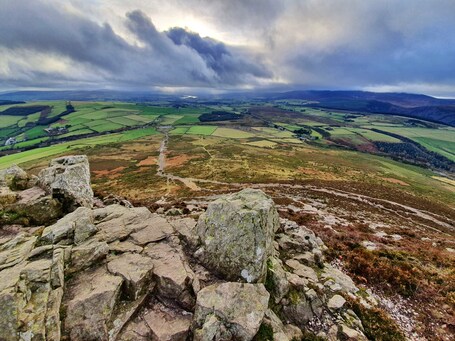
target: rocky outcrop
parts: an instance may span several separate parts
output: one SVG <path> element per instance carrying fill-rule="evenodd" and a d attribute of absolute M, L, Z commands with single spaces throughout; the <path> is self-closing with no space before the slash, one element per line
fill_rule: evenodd
<path fill-rule="evenodd" d="M 108 340 L 108 329 L 107 325 L 112 316 L 113 311 L 116 304 L 119 299 L 121 286 L 123 281 L 122 277 L 111 275 L 103 266 L 93 271 L 82 273 L 78 276 L 69 285 L 67 302 L 65 303 L 66 315 L 64 327 L 66 332 L 73 341 L 94 340 Z"/>
<path fill-rule="evenodd" d="M 222 197 L 210 204 L 205 213 L 198 219 L 197 232 L 203 245 L 197 252 L 198 256 L 206 266 L 230 280 L 242 280 L 251 283 L 264 281 L 267 269 L 267 261 L 273 250 L 274 235 L 279 226 L 279 218 L 273 201 L 260 190 L 246 189 L 234 194 Z"/>
<path fill-rule="evenodd" d="M 228 282 L 220 284 L 214 284 L 203 289 L 198 293 L 194 318 L 194 340 L 252 340 L 259 329 L 267 309 L 270 295 L 262 284 L 253 284 Z"/>
<path fill-rule="evenodd" d="M 324 244 L 311 230 L 278 217 L 273 201 L 260 190 L 244 190 L 238 193 L 222 196 L 208 206 L 197 222 L 189 215 L 179 216 L 151 213 L 146 207 L 133 207 L 116 204 L 94 209 L 83 205 L 60 219 L 37 226 L 20 230 L 0 238 L 0 340 L 64 340 L 136 340 L 182 341 L 187 340 L 252 340 L 267 332 L 274 340 L 287 341 L 302 338 L 303 331 L 332 340 L 365 339 L 362 324 L 354 312 L 349 309 L 349 298 L 363 300 L 365 306 L 376 304 L 365 292 L 360 293 L 354 282 L 334 264 L 328 264 L 323 257 Z M 17 192 L 16 203 L 57 201 L 37 186 Z M 58 162 L 51 167 L 67 169 L 81 164 L 75 161 Z M 67 174 L 77 174 L 76 169 Z"/>
<path fill-rule="evenodd" d="M 51 161 L 48 168 L 42 170 L 38 175 L 39 183 L 49 194 L 63 202 L 65 207 L 69 210 L 71 210 L 78 206 L 92 207 L 93 201 L 93 192 L 90 184 L 90 174 L 88 158 L 84 155 L 77 155 L 75 156 L 66 156 L 55 159 Z"/>
<path fill-rule="evenodd" d="M 125 287 L 124 291 L 127 297 L 131 300 L 136 300 L 150 288 L 148 287 L 152 278 L 153 263 L 151 259 L 147 257 L 132 253 L 125 253 L 120 256 L 115 258 L 108 263 L 107 267 L 110 273 L 122 277 L 124 281 L 123 285 Z"/>

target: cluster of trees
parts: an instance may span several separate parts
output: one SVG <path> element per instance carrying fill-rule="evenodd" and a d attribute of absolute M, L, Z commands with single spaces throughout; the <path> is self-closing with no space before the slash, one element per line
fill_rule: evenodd
<path fill-rule="evenodd" d="M 238 114 L 230 112 L 224 111 L 213 111 L 210 113 L 205 113 L 199 116 L 199 120 L 202 122 L 225 121 L 232 120 L 237 120 L 241 118 L 242 116 Z"/>

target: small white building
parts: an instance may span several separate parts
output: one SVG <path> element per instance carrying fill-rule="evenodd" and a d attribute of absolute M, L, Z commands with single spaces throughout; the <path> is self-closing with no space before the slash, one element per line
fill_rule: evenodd
<path fill-rule="evenodd" d="M 7 139 L 5 143 L 5 146 L 10 146 L 16 144 L 16 142 L 17 142 L 15 137 L 11 137 Z"/>

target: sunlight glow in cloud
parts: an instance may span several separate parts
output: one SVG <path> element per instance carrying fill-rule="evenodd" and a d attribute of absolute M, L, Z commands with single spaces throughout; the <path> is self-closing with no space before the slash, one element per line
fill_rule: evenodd
<path fill-rule="evenodd" d="M 171 88 L 243 89 L 283 87 L 293 88 L 394 90 L 399 91 L 416 91 L 446 96 L 455 95 L 455 2 L 451 0 L 386 0 L 382 1 L 364 0 L 230 0 L 171 0 L 167 1 L 117 0 L 70 0 L 66 2 L 55 0 L 0 0 L 0 88 L 7 89 L 14 87 L 69 88 L 105 87 L 122 89 Z"/>

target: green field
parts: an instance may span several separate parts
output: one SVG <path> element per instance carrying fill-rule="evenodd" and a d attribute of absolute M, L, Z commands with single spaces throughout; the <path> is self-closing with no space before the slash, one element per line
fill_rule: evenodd
<path fill-rule="evenodd" d="M 0 115 L 0 129 L 3 128 L 9 127 L 9 126 L 17 124 L 17 122 L 21 120 L 21 117 L 19 116 L 12 116 Z"/>
<path fill-rule="evenodd" d="M 159 133 L 153 128 L 148 128 L 146 129 L 141 129 L 133 130 L 121 133 L 107 135 L 96 137 L 82 139 L 75 141 L 67 142 L 37 149 L 9 155 L 0 158 L 0 169 L 6 168 L 14 164 L 20 165 L 22 163 L 40 159 L 46 157 L 59 154 L 66 153 L 85 147 L 90 146 L 100 145 L 114 143 L 124 142 Z"/>
<path fill-rule="evenodd" d="M 182 135 L 186 133 L 188 131 L 189 127 L 177 127 L 175 128 L 169 132 L 169 134 L 174 135 Z"/>
<path fill-rule="evenodd" d="M 249 132 L 237 129 L 227 128 L 217 128 L 213 133 L 212 135 L 214 136 L 230 138 L 238 139 L 243 138 L 247 138 L 254 137 L 255 135 Z"/>
<path fill-rule="evenodd" d="M 210 135 L 218 128 L 215 126 L 203 126 L 197 125 L 195 126 L 191 126 L 186 133 L 186 134 L 199 135 Z"/>

